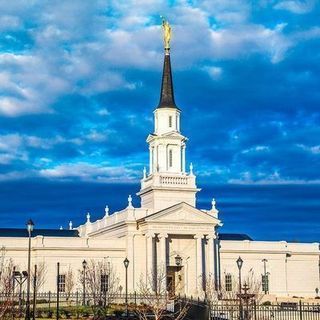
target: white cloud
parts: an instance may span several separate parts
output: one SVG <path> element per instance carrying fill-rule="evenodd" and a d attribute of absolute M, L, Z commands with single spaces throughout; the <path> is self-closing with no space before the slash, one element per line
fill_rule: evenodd
<path fill-rule="evenodd" d="M 214 65 L 217 59 L 236 59 L 257 53 L 268 56 L 273 63 L 277 63 L 285 59 L 288 50 L 300 42 L 319 36 L 319 29 L 315 28 L 290 35 L 284 33 L 285 23 L 281 23 L 274 27 L 251 23 L 252 7 L 250 1 L 232 0 L 209 0 L 196 3 L 181 1 L 169 9 L 167 4 L 160 0 L 146 1 L 98 1 L 90 2 L 77 0 L 60 2 L 52 1 L 35 1 L 31 3 L 23 0 L 18 0 L 4 5 L 0 3 L 0 10 L 3 15 L 3 28 L 20 29 L 24 25 L 24 21 L 33 21 L 35 26 L 28 30 L 24 30 L 31 38 L 28 49 L 15 53 L 0 53 L 0 85 L 3 91 L 0 97 L 0 115 L 10 117 L 47 112 L 54 112 L 54 104 L 61 96 L 73 94 L 91 96 L 103 92 L 121 89 L 135 90 L 140 85 L 137 80 L 129 81 L 124 73 L 131 68 L 138 68 L 144 70 L 161 70 L 163 56 L 160 17 L 155 17 L 155 12 L 161 14 L 168 12 L 173 26 L 172 45 L 173 57 L 176 69 L 184 69 L 203 61 L 212 66 L 207 70 L 213 79 L 219 79 L 222 69 Z M 281 1 L 275 6 L 286 8 L 309 8 L 312 4 L 312 0 L 305 4 L 297 1 Z"/>
<path fill-rule="evenodd" d="M 246 154 L 246 153 L 257 152 L 268 151 L 271 149 L 267 146 L 261 145 L 259 145 L 248 149 L 242 150 L 241 153 Z"/>
<path fill-rule="evenodd" d="M 314 184 L 319 184 L 320 180 L 316 179 L 312 180 L 298 179 L 283 178 L 278 171 L 274 171 L 273 173 L 269 174 L 265 173 L 261 173 L 261 172 L 256 175 L 255 175 L 248 171 L 241 173 L 241 177 L 237 179 L 230 179 L 227 183 L 233 184 L 256 185 L 285 185 L 283 184 L 292 185 L 297 185 L 303 184 L 301 185 Z"/>
<path fill-rule="evenodd" d="M 9 15 L 1 15 L 0 24 L 0 31 L 4 31 L 16 28 L 19 26 L 20 26 L 21 21 L 20 20 L 17 16 Z"/>
<path fill-rule="evenodd" d="M 218 57 L 222 59 L 227 58 L 233 58 L 254 53 L 264 53 L 269 55 L 272 62 L 276 63 L 282 60 L 285 56 L 286 51 L 293 45 L 293 41 L 284 36 L 282 32 L 286 24 L 278 24 L 275 28 L 271 29 L 260 25 L 247 25 L 239 26 L 235 28 L 211 30 L 212 48 L 212 52 Z"/>
<path fill-rule="evenodd" d="M 281 1 L 276 4 L 275 4 L 274 8 L 278 10 L 286 10 L 296 14 L 304 14 L 309 12 L 313 9 L 315 4 L 315 0 L 303 0 L 305 1 L 297 0 L 283 0 L 285 1 Z"/>
<path fill-rule="evenodd" d="M 307 146 L 302 144 L 298 144 L 297 146 L 302 149 L 313 154 L 320 154 L 320 145 L 311 146 Z"/>
<path fill-rule="evenodd" d="M 109 113 L 108 109 L 104 108 L 103 109 L 99 109 L 97 112 L 98 115 L 102 116 L 106 116 L 110 115 L 110 111 Z"/>
<path fill-rule="evenodd" d="M 78 163 L 74 164 L 62 164 L 52 168 L 39 170 L 39 176 L 51 179 L 59 179 L 66 180 L 74 178 L 77 178 L 84 181 L 105 182 L 125 182 L 132 181 L 136 179 L 137 173 L 133 170 L 121 166 L 115 167 L 107 165 L 109 164 L 103 163 L 97 165 L 86 163 Z"/>
<path fill-rule="evenodd" d="M 213 80 L 217 80 L 220 79 L 221 76 L 223 71 L 221 67 L 213 66 L 209 66 L 211 67 L 204 67 L 204 69 L 210 76 Z"/>

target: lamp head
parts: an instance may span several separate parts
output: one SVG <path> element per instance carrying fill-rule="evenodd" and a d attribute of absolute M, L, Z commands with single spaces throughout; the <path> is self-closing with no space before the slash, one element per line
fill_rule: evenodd
<path fill-rule="evenodd" d="M 238 269 L 241 270 L 243 263 L 243 261 L 241 257 L 239 255 L 239 257 L 236 262 L 237 262 Z"/>
<path fill-rule="evenodd" d="M 123 261 L 125 268 L 128 268 L 129 264 L 129 261 L 127 257 L 126 257 L 124 261 Z"/>
<path fill-rule="evenodd" d="M 182 259 L 180 255 L 177 255 L 175 258 L 175 262 L 177 266 L 181 266 L 182 262 Z"/>
<path fill-rule="evenodd" d="M 22 274 L 18 271 L 14 271 L 13 276 L 16 277 L 20 277 L 21 275 Z"/>
<path fill-rule="evenodd" d="M 32 220 L 30 219 L 29 219 L 26 225 L 27 225 L 27 229 L 30 234 L 32 232 L 34 228 L 34 224 Z"/>
<path fill-rule="evenodd" d="M 82 265 L 84 269 L 87 267 L 87 261 L 85 260 L 83 260 Z"/>

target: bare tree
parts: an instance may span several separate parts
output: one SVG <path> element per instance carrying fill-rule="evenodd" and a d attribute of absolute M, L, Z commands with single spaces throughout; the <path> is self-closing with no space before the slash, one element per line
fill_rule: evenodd
<path fill-rule="evenodd" d="M 98 313 L 106 314 L 107 309 L 114 300 L 117 293 L 118 293 L 120 280 L 117 275 L 116 271 L 111 262 L 94 260 L 90 260 L 86 268 L 85 281 L 86 289 L 95 315 L 100 314 Z M 79 276 L 81 286 L 83 285 L 84 279 L 83 270 L 79 271 L 80 277 Z"/>
<path fill-rule="evenodd" d="M 74 275 L 72 270 L 69 265 L 69 268 L 66 274 L 65 279 L 65 287 L 66 299 L 68 302 L 73 291 L 75 286 L 75 282 Z"/>
<path fill-rule="evenodd" d="M 0 319 L 5 319 L 11 311 L 13 307 L 13 297 L 12 295 L 13 291 L 13 270 L 14 268 L 12 259 L 5 259 L 5 251 L 4 246 L 1 250 L 0 261 Z"/>
<path fill-rule="evenodd" d="M 178 298 L 175 294 L 175 289 L 170 292 L 167 291 L 167 277 L 164 268 L 157 268 L 155 271 L 149 274 L 145 278 L 145 275 L 141 275 L 140 280 L 138 286 L 138 293 L 142 300 L 142 304 L 138 307 L 136 311 L 138 315 L 140 320 L 148 320 L 151 314 L 155 320 L 159 320 L 164 319 L 169 312 L 168 311 L 170 305 L 172 306 L 170 311 L 174 313 L 174 320 L 180 320 L 184 319 L 187 314 L 189 307 L 188 302 L 176 299 Z M 175 302 L 180 303 L 178 310 L 174 310 Z"/>
<path fill-rule="evenodd" d="M 34 268 L 31 272 L 31 283 L 36 285 L 35 286 L 36 293 L 40 292 L 40 290 L 43 286 L 46 280 L 47 271 L 47 267 L 45 262 L 41 262 L 37 264 L 36 273 Z"/>
<path fill-rule="evenodd" d="M 237 317 L 240 311 L 239 287 L 239 283 L 238 278 L 230 274 L 229 282 L 227 283 L 223 280 L 219 289 L 216 284 L 214 278 L 212 274 L 206 277 L 205 288 L 205 295 L 211 311 L 215 309 L 213 308 L 221 303 L 228 314 L 230 318 Z M 256 277 L 253 270 L 252 268 L 242 279 L 243 286 L 245 284 L 248 289 L 247 293 L 253 295 L 253 299 L 249 300 L 252 302 L 254 301 L 256 302 L 260 301 L 263 297 L 263 293 L 261 291 L 261 283 Z M 247 310 L 247 319 L 251 319 L 250 310 Z M 243 294 L 243 287 L 242 292 Z"/>

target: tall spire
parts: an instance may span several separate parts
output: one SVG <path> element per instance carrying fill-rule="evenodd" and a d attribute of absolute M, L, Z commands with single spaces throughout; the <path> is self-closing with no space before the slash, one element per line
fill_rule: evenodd
<path fill-rule="evenodd" d="M 165 52 L 163 70 L 162 81 L 160 97 L 160 101 L 158 107 L 158 108 L 162 107 L 177 108 L 176 103 L 175 105 L 174 95 L 173 84 L 171 67 L 170 54 L 170 49 L 165 48 Z"/>
<path fill-rule="evenodd" d="M 163 18 L 162 24 L 164 35 L 164 48 L 165 52 L 163 70 L 161 90 L 160 96 L 160 100 L 158 108 L 162 107 L 177 108 L 174 98 L 173 84 L 171 68 L 170 53 L 171 28 L 170 24 L 165 20 Z"/>

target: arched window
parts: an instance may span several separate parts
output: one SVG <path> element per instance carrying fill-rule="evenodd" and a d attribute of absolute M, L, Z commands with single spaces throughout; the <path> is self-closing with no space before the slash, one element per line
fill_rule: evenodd
<path fill-rule="evenodd" d="M 169 116 L 169 126 L 171 129 L 172 125 L 172 116 Z"/>
<path fill-rule="evenodd" d="M 225 275 L 225 290 L 229 292 L 232 291 L 232 275 L 229 273 Z"/>
<path fill-rule="evenodd" d="M 169 151 L 169 167 L 172 167 L 173 165 L 173 153 L 171 149 Z"/>

